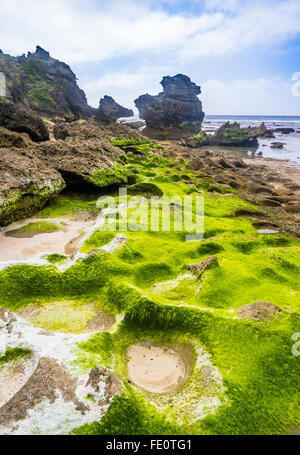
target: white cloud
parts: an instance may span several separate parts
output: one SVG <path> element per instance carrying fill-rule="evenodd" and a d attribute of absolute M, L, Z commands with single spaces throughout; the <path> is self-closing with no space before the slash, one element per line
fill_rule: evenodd
<path fill-rule="evenodd" d="M 118 71 L 105 74 L 98 78 L 94 78 L 80 84 L 86 93 L 91 104 L 96 107 L 99 103 L 99 99 L 106 94 L 114 97 L 118 103 L 136 110 L 133 100 L 142 94 L 147 93 L 155 95 L 162 90 L 160 83 L 163 75 L 168 73 L 168 69 L 165 67 L 156 67 L 155 69 L 147 67 L 141 67 L 136 71 L 131 73 L 127 71 Z"/>
<path fill-rule="evenodd" d="M 1 5 L 1 20 L 0 41 L 4 51 L 18 53 L 33 49 L 37 43 L 50 50 L 52 54 L 72 64 L 105 60 L 120 56 L 132 55 L 142 52 L 153 52 L 166 55 L 167 58 L 194 58 L 199 56 L 228 55 L 246 50 L 252 47 L 277 46 L 300 32 L 300 0 L 269 0 L 265 2 L 226 0 L 206 0 L 207 11 L 191 14 L 173 13 L 160 7 L 160 2 L 144 2 L 140 4 L 132 0 L 95 1 L 89 0 L 84 2 L 67 0 L 11 0 Z"/>
<path fill-rule="evenodd" d="M 227 16 L 223 23 L 210 30 L 195 34 L 189 41 L 183 45 L 182 51 L 185 57 L 190 58 L 200 56 L 212 56 L 231 55 L 240 52 L 244 52 L 250 49 L 256 50 L 268 47 L 272 50 L 287 40 L 300 33 L 300 2 L 296 0 L 261 3 L 259 4 L 255 3 L 251 6 L 241 8 L 237 10 L 237 14 Z"/>
<path fill-rule="evenodd" d="M 247 115 L 283 115 L 284 112 L 287 115 L 299 115 L 299 100 L 292 93 L 292 81 L 286 80 L 279 76 L 271 78 L 260 78 L 253 80 L 234 80 L 227 83 L 217 80 L 213 80 L 207 81 L 202 84 L 202 98 L 204 109 L 208 114 Z"/>

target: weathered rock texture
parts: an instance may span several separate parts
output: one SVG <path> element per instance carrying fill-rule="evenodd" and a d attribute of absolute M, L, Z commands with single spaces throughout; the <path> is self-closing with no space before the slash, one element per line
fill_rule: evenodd
<path fill-rule="evenodd" d="M 0 126 L 12 131 L 20 133 L 28 133 L 32 140 L 38 142 L 45 141 L 49 139 L 49 133 L 47 128 L 43 120 L 31 111 L 6 100 L 0 99 Z"/>
<path fill-rule="evenodd" d="M 89 126 L 81 125 L 76 126 L 63 129 L 56 129 L 56 135 L 66 138 L 37 145 L 31 148 L 32 153 L 38 158 L 40 157 L 48 167 L 56 170 L 61 174 L 68 185 L 85 186 L 93 186 L 103 187 L 118 183 L 122 183 L 127 181 L 127 174 L 121 163 L 118 161 L 124 153 L 121 149 L 112 145 L 106 137 L 102 135 L 102 130 L 97 125 Z"/>
<path fill-rule="evenodd" d="M 4 148 L 13 147 L 22 148 L 26 147 L 29 142 L 30 142 L 30 138 L 25 134 L 21 134 L 14 132 L 12 132 L 4 128 L 0 128 L 0 148 Z"/>
<path fill-rule="evenodd" d="M 130 117 L 134 115 L 133 110 L 124 107 L 115 102 L 115 101 L 112 97 L 105 95 L 100 101 L 99 107 L 97 112 L 96 117 L 100 120 L 107 123 L 114 122 L 121 117 Z"/>
<path fill-rule="evenodd" d="M 0 96 L 5 97 L 6 97 L 6 78 L 4 73 L 2 72 L 0 72 Z"/>
<path fill-rule="evenodd" d="M 197 95 L 201 94 L 201 89 L 186 76 L 181 74 L 171 77 L 164 77 L 161 83 L 163 87 L 163 92 L 156 96 L 152 96 L 148 94 L 141 96 L 135 100 L 135 104 L 139 111 L 140 117 L 146 121 L 146 127 L 143 131 L 144 134 L 152 138 L 162 139 L 187 137 L 199 131 L 205 115 L 202 109 L 202 104 Z"/>
<path fill-rule="evenodd" d="M 6 225 L 18 219 L 22 219 L 31 215 L 43 207 L 49 200 L 60 192 L 65 186 L 63 179 L 59 173 L 52 167 L 49 168 L 46 163 L 32 152 L 26 149 L 14 148 L 2 148 L 0 151 L 0 225 Z"/>
<path fill-rule="evenodd" d="M 78 87 L 75 75 L 68 65 L 51 57 L 49 53 L 37 46 L 36 53 L 14 57 L 0 52 L 0 72 L 3 73 L 2 80 L 2 87 L 5 79 L 5 85 L 6 95 L 8 99 L 21 106 L 32 109 L 40 115 L 65 117 L 73 119 L 90 116 L 93 111 L 88 105 L 84 92 Z"/>

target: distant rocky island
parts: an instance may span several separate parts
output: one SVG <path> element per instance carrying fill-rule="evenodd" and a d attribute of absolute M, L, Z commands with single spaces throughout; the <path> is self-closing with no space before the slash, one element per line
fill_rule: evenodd
<path fill-rule="evenodd" d="M 299 369 L 297 339 L 300 321 L 299 252 L 300 187 L 299 170 L 277 160 L 258 156 L 257 148 L 264 140 L 280 150 L 294 129 L 262 124 L 248 127 L 235 122 L 223 122 L 214 129 L 205 128 L 205 114 L 200 100 L 201 88 L 186 75 L 163 76 L 161 83 L 164 91 L 155 96 L 144 94 L 134 100 L 140 119 L 132 119 L 133 110 L 123 107 L 108 94 L 100 99 L 98 108 L 90 107 L 72 69 L 37 45 L 35 53 L 14 57 L 0 51 L 0 341 L 5 340 L 4 346 L 0 345 L 0 435 L 66 434 L 89 435 L 155 434 L 176 435 L 299 434 Z M 199 216 L 190 211 L 192 223 L 179 227 L 186 201 L 200 201 L 204 211 Z M 156 210 L 171 221 L 168 229 L 162 230 L 160 223 L 148 229 L 149 218 Z M 192 241 L 193 227 L 204 220 L 203 233 Z"/>

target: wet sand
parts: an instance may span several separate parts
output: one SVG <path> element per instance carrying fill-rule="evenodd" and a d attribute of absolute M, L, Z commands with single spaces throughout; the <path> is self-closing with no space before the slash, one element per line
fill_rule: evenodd
<path fill-rule="evenodd" d="M 49 233 L 42 233 L 26 238 L 18 238 L 5 235 L 8 231 L 20 228 L 31 222 L 46 221 L 45 219 L 34 218 L 30 218 L 19 222 L 15 222 L 10 225 L 0 229 L 0 262 L 5 261 L 20 261 L 28 259 L 40 253 L 55 253 L 65 255 L 71 254 L 76 251 L 76 246 L 82 236 L 80 231 L 91 226 L 94 221 L 76 221 L 65 219 L 49 219 L 49 221 L 54 222 L 65 223 L 64 230 L 56 231 Z"/>
<path fill-rule="evenodd" d="M 142 389 L 155 394 L 164 394 L 176 391 L 186 380 L 190 374 L 193 363 L 193 358 L 192 349 L 188 346 L 176 344 L 160 346 L 149 342 L 143 342 L 132 345 L 127 351 L 128 371 L 128 376 L 129 380 Z"/>

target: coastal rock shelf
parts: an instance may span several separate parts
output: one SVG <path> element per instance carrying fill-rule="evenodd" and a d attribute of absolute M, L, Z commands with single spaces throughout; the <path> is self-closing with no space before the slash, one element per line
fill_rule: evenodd
<path fill-rule="evenodd" d="M 3 232 L 40 230 L 32 237 L 2 236 L 0 242 L 9 241 L 11 252 L 19 242 L 43 242 L 43 238 L 66 236 L 70 227 L 85 231 L 68 257 L 59 250 L 46 253 L 47 245 L 39 258 L 30 256 L 15 263 L 6 263 L 0 274 L 0 304 L 4 307 L 2 329 L 10 331 L 8 347 L 0 358 L 0 375 L 7 378 L 0 392 L 5 402 L 2 407 L 3 423 L 9 413 L 14 419 L 2 424 L 1 432 L 11 434 L 52 433 L 103 434 L 116 428 L 133 432 L 144 431 L 144 419 L 149 419 L 153 433 L 162 427 L 166 433 L 217 433 L 220 427 L 222 432 L 243 434 L 246 430 L 238 417 L 255 408 L 256 419 L 251 421 L 255 432 L 288 432 L 285 422 L 286 414 L 293 423 L 296 416 L 289 406 L 289 395 L 298 393 L 291 382 L 286 384 L 287 373 L 297 385 L 299 366 L 291 354 L 290 331 L 299 321 L 299 240 L 285 233 L 261 234 L 256 229 L 269 223 L 282 229 L 283 217 L 277 206 L 269 209 L 242 200 L 231 187 L 213 186 L 207 176 L 199 175 L 194 162 L 192 167 L 179 156 L 187 148 L 177 144 L 178 158 L 165 158 L 155 150 L 139 155 L 127 155 L 125 168 L 137 170 L 140 188 L 148 190 L 143 204 L 137 204 L 135 191 L 129 195 L 126 230 L 103 230 L 103 223 L 124 209 L 123 201 L 113 207 L 111 196 L 119 197 L 118 188 L 113 189 L 109 197 L 101 195 L 109 207 L 97 210 L 98 193 L 66 193 L 59 195 L 33 218 L 6 227 Z M 191 193 L 204 196 L 206 218 L 204 240 L 185 243 L 183 232 L 167 232 L 130 231 L 130 225 L 137 209 L 142 217 L 150 201 L 151 192 L 180 196 Z M 222 176 L 227 172 L 258 172 L 247 167 L 235 166 L 236 158 L 202 157 L 202 169 L 219 169 Z M 279 399 L 283 416 L 265 421 L 265 413 L 277 409 Z M 55 422 L 50 417 L 63 409 L 67 418 Z M 48 400 L 42 411 L 40 403 L 41 396 Z M 274 376 L 274 359 L 281 367 Z M 46 382 L 41 379 L 46 368 L 49 372 Z M 35 383 L 40 384 L 37 395 L 32 391 Z M 17 373 L 24 365 L 26 376 Z M 172 205 L 171 216 L 180 208 Z M 16 391 L 16 383 L 21 386 L 20 396 Z M 278 390 L 275 397 L 269 384 Z M 18 413 L 20 400 L 25 404 Z M 257 369 L 257 361 L 265 367 Z M 265 401 L 257 400 L 264 393 Z M 22 338 L 15 336 L 21 330 Z M 11 321 L 7 326 L 7 313 Z"/>
<path fill-rule="evenodd" d="M 207 125 L 199 98 L 200 88 L 185 75 L 167 76 L 162 79 L 163 92 L 156 96 L 142 95 L 135 102 L 147 125 L 143 131 L 140 121 L 128 126 L 118 117 L 133 114 L 107 95 L 101 98 L 98 110 L 90 107 L 71 69 L 38 46 L 35 53 L 13 58 L 0 52 L 0 434 L 81 434 L 85 435 L 144 434 L 188 435 L 249 434 L 291 434 L 299 425 L 300 404 L 298 346 L 300 287 L 300 171 L 289 162 L 263 158 L 278 156 L 297 150 L 298 133 L 292 124 L 268 124 L 220 121 Z M 271 149 L 274 141 L 284 143 L 283 148 Z M 196 202 L 200 202 L 201 213 L 192 212 Z"/>

